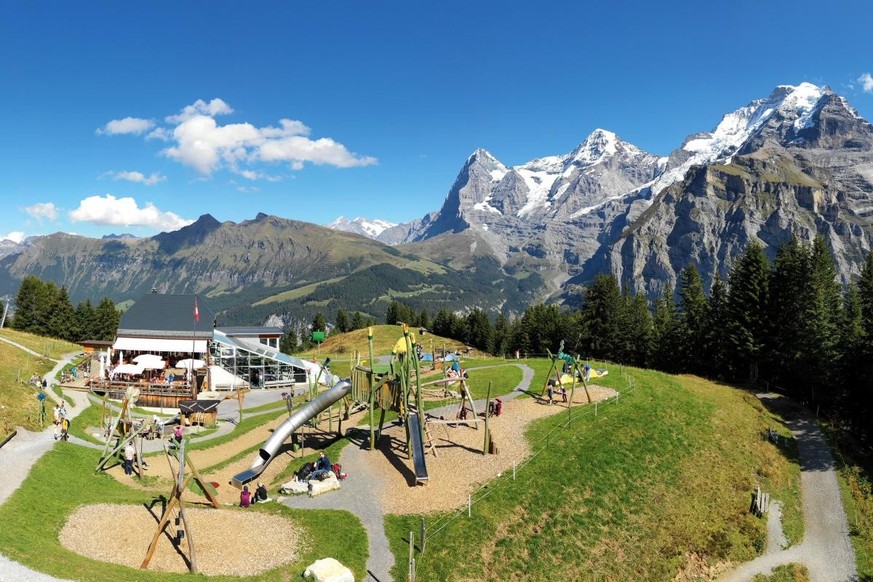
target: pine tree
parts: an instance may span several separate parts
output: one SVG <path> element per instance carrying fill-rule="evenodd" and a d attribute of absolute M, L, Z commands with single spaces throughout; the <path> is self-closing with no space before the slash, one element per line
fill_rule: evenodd
<path fill-rule="evenodd" d="M 336 329 L 341 333 L 345 333 L 350 331 L 350 325 L 349 321 L 348 316 L 345 310 L 341 309 L 337 311 L 336 320 Z"/>
<path fill-rule="evenodd" d="M 625 297 L 623 308 L 625 323 L 622 327 L 625 340 L 624 356 L 623 360 L 632 366 L 644 367 L 648 365 L 653 339 L 653 327 L 652 316 L 645 296 L 641 294 L 631 295 L 627 293 Z"/>
<path fill-rule="evenodd" d="M 79 336 L 76 341 L 82 341 L 96 338 L 95 327 L 95 320 L 96 316 L 95 311 L 90 299 L 86 299 L 78 304 L 76 308 L 76 317 Z"/>
<path fill-rule="evenodd" d="M 680 274 L 679 300 L 679 330 L 681 369 L 698 374 L 704 373 L 704 363 L 699 356 L 700 347 L 704 342 L 706 307 L 706 298 L 699 272 L 693 263 L 687 266 Z"/>
<path fill-rule="evenodd" d="M 114 339 L 119 325 L 121 313 L 115 307 L 114 303 L 108 298 L 104 297 L 95 310 L 95 316 L 94 320 L 95 324 L 94 330 L 97 335 L 95 339 L 107 341 Z"/>
<path fill-rule="evenodd" d="M 490 322 L 487 316 L 483 310 L 479 308 L 475 308 L 469 313 L 465 319 L 465 343 L 478 349 L 490 353 L 493 349 L 494 333 Z"/>
<path fill-rule="evenodd" d="M 350 327 L 350 331 L 366 328 L 366 322 L 364 317 L 361 312 L 357 311 L 353 314 Z"/>
<path fill-rule="evenodd" d="M 732 370 L 734 378 L 752 381 L 758 381 L 759 365 L 767 337 L 768 328 L 767 319 L 769 270 L 769 263 L 760 244 L 752 242 L 731 271 L 729 279 L 728 308 L 729 317 L 728 340 L 733 358 Z"/>
<path fill-rule="evenodd" d="M 318 311 L 315 316 L 312 322 L 311 327 L 311 331 L 315 332 L 318 331 L 322 331 L 322 332 L 326 330 L 326 322 L 321 311 Z"/>
<path fill-rule="evenodd" d="M 703 359 L 705 363 L 704 373 L 710 377 L 725 378 L 728 372 L 727 366 L 728 356 L 726 352 L 728 348 L 727 332 L 728 326 L 727 297 L 727 291 L 721 278 L 716 274 L 710 292 L 706 308 L 702 349 Z"/>
<path fill-rule="evenodd" d="M 621 292 L 615 279 L 612 275 L 601 274 L 597 276 L 587 291 L 580 316 L 584 326 L 583 343 L 588 349 L 591 356 L 601 358 L 620 359 L 622 328 L 621 330 L 622 308 L 623 302 Z"/>
<path fill-rule="evenodd" d="M 16 306 L 15 314 L 12 323 L 12 328 L 33 333 L 38 333 L 43 324 L 42 320 L 45 311 L 44 300 L 44 284 L 38 277 L 31 275 L 23 279 L 18 291 L 15 302 Z"/>
<path fill-rule="evenodd" d="M 511 329 L 510 323 L 503 313 L 498 313 L 494 325 L 494 335 L 493 354 L 500 356 L 504 355 L 510 351 Z"/>
<path fill-rule="evenodd" d="M 676 305 L 673 298 L 674 293 L 672 287 L 666 286 L 660 298 L 656 299 L 653 317 L 653 347 L 651 364 L 657 369 L 669 372 L 681 372 L 681 361 L 679 355 L 679 351 L 681 344 L 681 324 L 678 317 Z"/>
<path fill-rule="evenodd" d="M 76 314 L 67 291 L 66 287 L 62 286 L 56 296 L 53 304 L 50 309 L 50 313 L 48 323 L 48 333 L 51 337 L 60 338 L 69 341 L 75 341 L 79 335 Z"/>

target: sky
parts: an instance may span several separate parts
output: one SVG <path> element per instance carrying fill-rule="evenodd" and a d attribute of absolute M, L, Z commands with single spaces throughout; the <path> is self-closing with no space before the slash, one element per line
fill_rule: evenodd
<path fill-rule="evenodd" d="M 438 209 L 468 156 L 480 146 L 509 166 L 545 156 L 568 153 L 599 127 L 651 153 L 666 155 L 692 133 L 713 130 L 723 115 L 771 93 L 777 85 L 810 82 L 844 95 L 862 116 L 873 121 L 873 4 L 866 0 L 825 3 L 802 0 L 535 2 L 468 0 L 413 1 L 253 2 L 197 1 L 89 2 L 9 0 L 0 7 L 0 241 L 61 231 L 94 237 L 123 233 L 144 236 L 177 229 L 208 213 L 220 221 L 250 221 L 260 212 L 325 225 L 341 215 L 404 222 Z"/>

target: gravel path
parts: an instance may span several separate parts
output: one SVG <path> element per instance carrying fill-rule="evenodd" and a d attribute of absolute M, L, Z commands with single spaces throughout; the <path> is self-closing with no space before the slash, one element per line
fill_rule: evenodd
<path fill-rule="evenodd" d="M 351 445 L 344 448 L 339 460 L 345 472 L 352 476 L 348 480 L 344 481 L 340 490 L 312 498 L 306 496 L 286 498 L 283 503 L 290 507 L 306 509 L 335 509 L 349 511 L 360 519 L 368 535 L 369 545 L 369 555 L 367 565 L 369 581 L 386 582 L 392 579 L 390 572 L 394 564 L 394 559 L 384 527 L 384 511 L 380 500 L 381 486 L 384 478 L 380 470 L 381 465 L 372 461 L 368 447 Z M 501 396 L 504 401 L 510 400 L 528 390 L 535 371 L 524 364 L 508 364 L 521 368 L 523 372 L 523 380 L 508 394 Z"/>
<path fill-rule="evenodd" d="M 50 426 L 41 432 L 33 432 L 18 428 L 18 434 L 6 445 L 0 449 L 0 504 L 5 503 L 21 485 L 28 475 L 34 463 L 53 447 L 55 443 L 53 436 L 54 427 Z M 33 571 L 20 564 L 0 555 L 0 580 L 22 582 L 64 582 L 59 579 Z M 70 394 L 76 403 L 76 407 L 70 407 L 68 414 L 72 419 L 84 409 L 88 398 L 83 394 Z M 63 357 L 50 372 L 44 376 L 47 383 L 52 384 L 57 373 L 69 362 L 75 354 L 68 354 Z M 33 350 L 4 338 L 0 339 L 32 354 Z M 50 389 L 47 393 L 49 397 L 56 399 L 56 395 Z"/>
<path fill-rule="evenodd" d="M 848 532 L 848 523 L 841 500 L 834 462 L 826 440 L 815 419 L 806 410 L 788 403 L 782 398 L 774 398 L 768 395 L 758 395 L 768 407 L 782 414 L 797 440 L 801 469 L 801 481 L 805 534 L 802 543 L 789 549 L 768 553 L 740 567 L 722 578 L 726 582 L 739 582 L 749 580 L 756 574 L 767 574 L 776 566 L 791 563 L 803 564 L 808 567 L 811 582 L 850 582 L 858 579 L 854 551 L 851 545 Z"/>

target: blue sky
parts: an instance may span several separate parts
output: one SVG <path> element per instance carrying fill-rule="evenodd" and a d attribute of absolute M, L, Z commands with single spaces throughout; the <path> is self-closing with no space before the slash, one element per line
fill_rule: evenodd
<path fill-rule="evenodd" d="M 340 215 L 407 221 L 438 209 L 467 156 L 481 146 L 509 166 L 571 150 L 596 128 L 605 128 L 649 152 L 666 155 L 690 133 L 713 129 L 723 115 L 771 92 L 776 85 L 806 82 L 831 86 L 869 120 L 873 120 L 873 46 L 869 42 L 873 5 L 864 0 L 827 4 L 802 0 L 679 2 L 628 1 L 603 3 L 454 1 L 414 2 L 366 2 L 5 2 L 0 17 L 0 164 L 0 239 L 65 231 L 91 236 L 125 232 L 143 236 L 176 229 L 205 213 L 237 222 L 265 213 L 324 225 Z"/>

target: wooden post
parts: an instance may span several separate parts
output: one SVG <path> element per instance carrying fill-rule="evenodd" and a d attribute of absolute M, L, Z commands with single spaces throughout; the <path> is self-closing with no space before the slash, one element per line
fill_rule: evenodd
<path fill-rule="evenodd" d="M 490 406 L 490 397 L 492 386 L 492 382 L 493 381 L 489 380 L 486 396 L 485 421 L 484 439 L 483 450 L 483 454 L 485 455 L 489 454 L 489 447 L 490 435 L 489 428 Z"/>
<path fill-rule="evenodd" d="M 368 374 L 370 395 L 369 393 L 369 413 L 370 435 L 370 451 L 374 451 L 375 445 L 374 407 L 375 403 L 374 373 L 373 350 L 373 335 L 372 328 L 368 326 L 369 366 L 370 370 Z M 380 423 L 380 431 L 381 429 L 381 421 Z M 384 408 L 383 413 L 384 416 Z"/>
<path fill-rule="evenodd" d="M 410 581 L 413 579 L 414 542 L 414 535 L 413 531 L 409 531 L 409 555 L 408 562 L 409 570 L 408 577 Z"/>

